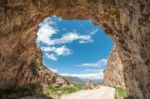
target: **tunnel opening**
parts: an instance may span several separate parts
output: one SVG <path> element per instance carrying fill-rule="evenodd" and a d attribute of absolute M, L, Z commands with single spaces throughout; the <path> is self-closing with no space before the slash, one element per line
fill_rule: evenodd
<path fill-rule="evenodd" d="M 42 55 L 42 63 L 50 70 L 60 75 L 71 82 L 74 83 L 74 79 L 79 79 L 80 81 L 79 83 L 83 85 L 84 84 L 85 85 L 88 81 L 92 80 L 94 84 L 98 84 L 102 83 L 104 79 L 104 75 L 103 72 L 105 69 L 108 62 L 108 59 L 114 45 L 112 39 L 107 35 L 106 34 L 101 27 L 94 24 L 91 19 L 81 20 L 77 19 L 71 20 L 66 20 L 60 17 L 54 16 L 50 17 L 48 17 L 43 20 L 39 25 L 39 29 L 37 33 L 37 41 L 36 39 L 37 44 L 41 49 L 43 54 Z M 79 82 L 75 82 L 75 84 L 77 83 Z"/>
<path fill-rule="evenodd" d="M 149 42 L 150 44 L 149 17 L 149 0 L 141 1 L 136 0 L 134 1 L 128 1 L 130 0 L 124 2 L 115 0 L 93 0 L 95 1 L 87 0 L 60 0 L 59 2 L 56 0 L 44 0 L 35 2 L 34 0 L 31 1 L 13 0 L 4 1 L 6 0 L 0 0 L 1 14 L 1 25 L 0 29 L 1 33 L 0 38 L 0 46 L 1 44 L 0 53 L 1 74 L 0 79 L 1 83 L 0 85 L 1 89 L 7 89 L 12 87 L 10 86 L 17 84 L 22 84 L 33 83 L 39 82 L 39 75 L 32 74 L 32 70 L 36 69 L 36 61 L 38 60 L 37 50 L 35 42 L 36 34 L 36 27 L 40 20 L 47 16 L 57 15 L 67 19 L 71 19 L 76 18 L 82 19 L 91 18 L 95 24 L 101 24 L 105 29 L 106 33 L 110 35 L 115 42 L 124 70 L 125 82 L 128 91 L 130 95 L 134 96 L 134 98 L 141 99 L 149 99 L 150 95 L 150 80 L 149 73 L 150 69 L 149 67 L 150 63 L 149 58 L 150 60 Z M 34 65 L 35 68 L 29 68 Z"/>

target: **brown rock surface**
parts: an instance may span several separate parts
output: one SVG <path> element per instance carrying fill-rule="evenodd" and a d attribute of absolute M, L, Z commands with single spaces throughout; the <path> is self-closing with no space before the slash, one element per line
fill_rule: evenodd
<path fill-rule="evenodd" d="M 150 0 L 88 0 L 0 0 L 0 62 L 0 88 L 6 88 L 15 84 L 22 84 L 26 83 L 37 82 L 39 78 L 42 79 L 43 77 L 39 76 L 37 68 L 38 68 L 38 59 L 40 62 L 38 55 L 39 51 L 37 47 L 35 42 L 36 38 L 36 34 L 38 27 L 38 23 L 48 16 L 56 15 L 62 17 L 66 19 L 72 19 L 76 18 L 83 19 L 91 18 L 95 24 L 103 26 L 105 32 L 111 36 L 115 43 L 121 62 L 123 66 L 123 72 L 125 84 L 130 96 L 134 96 L 135 99 L 149 99 L 150 97 L 150 43 Z"/>
<path fill-rule="evenodd" d="M 86 88 L 89 89 L 93 89 L 94 88 L 94 84 L 92 80 L 88 81 L 86 84 Z"/>
<path fill-rule="evenodd" d="M 121 61 L 116 47 L 114 45 L 114 47 L 110 56 L 109 57 L 108 63 L 104 71 L 104 80 L 103 84 L 106 85 L 112 86 L 113 87 L 118 86 L 122 86 L 120 87 L 125 88 L 124 73 L 123 69 L 123 65 Z"/>

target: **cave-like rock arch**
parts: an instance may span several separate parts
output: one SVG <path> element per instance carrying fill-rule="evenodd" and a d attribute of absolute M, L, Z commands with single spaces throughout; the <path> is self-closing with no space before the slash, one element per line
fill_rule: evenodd
<path fill-rule="evenodd" d="M 150 97 L 150 43 L 150 0 L 88 0 L 1 0 L 0 3 L 0 86 L 6 88 L 16 83 L 27 83 L 40 81 L 34 72 L 32 67 L 37 68 L 37 64 L 41 64 L 41 57 L 39 54 L 40 51 L 38 49 L 35 42 L 36 38 L 36 32 L 38 28 L 38 23 L 48 16 L 56 15 L 66 19 L 85 19 L 90 18 L 96 24 L 102 26 L 107 34 L 111 36 L 115 43 L 117 51 L 121 60 L 123 66 L 123 70 L 125 85 L 130 95 L 136 98 L 141 99 L 149 99 Z"/>

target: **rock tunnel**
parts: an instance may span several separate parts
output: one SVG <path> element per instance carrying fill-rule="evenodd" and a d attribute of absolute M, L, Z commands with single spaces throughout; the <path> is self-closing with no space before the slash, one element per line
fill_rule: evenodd
<path fill-rule="evenodd" d="M 125 86 L 131 96 L 132 96 L 136 99 L 150 99 L 150 37 L 150 0 L 88 0 L 1 0 L 0 3 L 0 89 L 6 89 L 16 84 L 24 84 L 31 83 L 43 82 L 43 77 L 53 75 L 52 72 L 41 73 L 37 73 L 39 67 L 42 65 L 41 60 L 41 52 L 39 48 L 36 44 L 36 33 L 38 29 L 38 24 L 46 17 L 55 15 L 61 17 L 65 19 L 91 19 L 96 25 L 100 25 L 107 34 L 112 38 L 115 43 L 115 53 L 116 51 L 123 67 L 123 73 Z"/>

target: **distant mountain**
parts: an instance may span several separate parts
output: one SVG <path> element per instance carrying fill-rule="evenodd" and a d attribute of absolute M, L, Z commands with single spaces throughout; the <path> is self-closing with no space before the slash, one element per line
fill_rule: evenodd
<path fill-rule="evenodd" d="M 92 80 L 95 85 L 101 84 L 103 80 L 104 79 L 83 79 L 81 80 L 85 83 L 89 81 L 90 80 Z"/>
<path fill-rule="evenodd" d="M 85 85 L 89 80 L 93 80 L 94 84 L 97 85 L 101 83 L 102 83 L 103 79 L 82 79 L 77 77 L 67 76 L 63 76 L 63 78 L 67 80 L 71 83 L 77 86 L 85 86 Z"/>
<path fill-rule="evenodd" d="M 63 78 L 67 80 L 73 84 L 77 86 L 84 86 L 85 84 L 85 82 L 81 79 L 77 77 L 67 76 L 63 76 Z"/>

